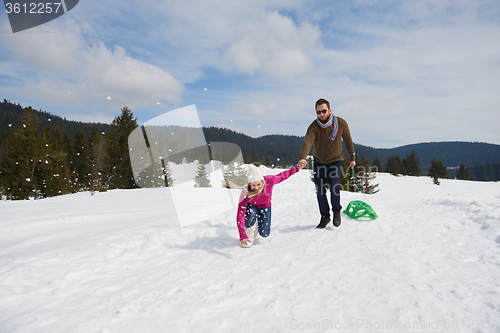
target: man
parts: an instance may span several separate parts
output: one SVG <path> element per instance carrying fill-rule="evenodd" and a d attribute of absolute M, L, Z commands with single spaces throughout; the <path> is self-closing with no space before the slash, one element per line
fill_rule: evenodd
<path fill-rule="evenodd" d="M 343 139 L 350 158 L 350 166 L 354 168 L 355 162 L 355 156 L 354 147 L 347 122 L 343 119 L 334 115 L 331 110 L 329 102 L 325 99 L 319 99 L 316 103 L 316 109 L 317 119 L 311 123 L 307 130 L 303 144 L 300 152 L 299 161 L 300 165 L 305 166 L 307 163 L 305 159 L 309 152 L 312 144 L 314 143 L 314 148 L 313 152 L 314 164 L 313 169 L 318 203 L 321 216 L 320 222 L 317 228 L 325 228 L 330 221 L 330 209 L 326 195 L 326 187 L 329 187 L 331 195 L 331 202 L 333 214 L 333 224 L 336 228 L 341 224 L 340 185 L 340 179 L 342 174 L 343 156 L 342 139 Z"/>

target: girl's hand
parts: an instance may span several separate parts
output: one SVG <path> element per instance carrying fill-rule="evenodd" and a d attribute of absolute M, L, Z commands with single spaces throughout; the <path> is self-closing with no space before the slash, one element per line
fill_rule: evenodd
<path fill-rule="evenodd" d="M 252 244 L 252 242 L 247 238 L 240 241 L 240 246 L 243 247 L 250 247 Z"/>

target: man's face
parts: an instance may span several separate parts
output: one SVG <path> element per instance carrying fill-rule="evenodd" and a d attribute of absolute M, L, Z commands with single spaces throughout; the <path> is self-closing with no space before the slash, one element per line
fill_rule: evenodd
<path fill-rule="evenodd" d="M 331 109 L 328 109 L 327 105 L 325 102 L 324 104 L 318 105 L 317 104 L 316 109 L 317 117 L 318 117 L 320 121 L 324 122 L 328 119 L 331 114 Z M 324 112 L 325 111 L 327 112 Z"/>

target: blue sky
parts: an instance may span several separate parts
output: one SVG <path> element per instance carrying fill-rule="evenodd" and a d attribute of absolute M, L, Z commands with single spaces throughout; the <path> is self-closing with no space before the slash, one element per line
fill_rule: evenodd
<path fill-rule="evenodd" d="M 380 148 L 430 141 L 476 141 L 500 144 L 500 1 L 377 1 L 373 0 L 333 1 L 268 1 L 192 0 L 174 1 L 82 0 L 74 9 L 58 19 L 26 31 L 12 34 L 6 12 L 0 13 L 0 98 L 79 121 L 110 122 L 127 105 L 141 123 L 169 111 L 192 104 L 196 105 L 202 125 L 226 127 L 256 137 L 268 134 L 304 135 L 307 127 L 315 119 L 314 104 L 318 98 L 328 98 L 335 114 L 347 120 L 354 142 Z"/>

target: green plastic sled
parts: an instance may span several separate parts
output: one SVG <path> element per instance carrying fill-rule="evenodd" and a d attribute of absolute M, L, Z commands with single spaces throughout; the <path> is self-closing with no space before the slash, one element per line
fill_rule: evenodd
<path fill-rule="evenodd" d="M 378 218 L 378 216 L 375 212 L 371 206 L 364 202 L 362 201 L 356 200 L 350 202 L 344 212 L 346 215 L 354 219 L 357 219 L 361 217 L 366 216 L 371 218 L 374 219 Z"/>

